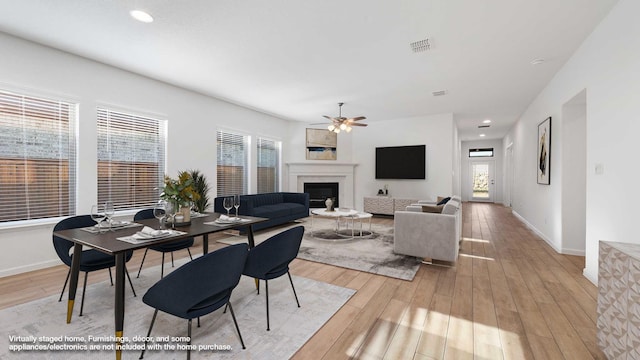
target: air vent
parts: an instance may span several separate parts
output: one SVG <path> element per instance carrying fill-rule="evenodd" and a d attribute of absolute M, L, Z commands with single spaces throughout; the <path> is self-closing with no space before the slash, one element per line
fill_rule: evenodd
<path fill-rule="evenodd" d="M 429 39 L 427 38 L 425 39 L 410 43 L 410 46 L 413 52 L 416 53 L 423 52 L 427 51 L 431 49 L 431 45 Z"/>
<path fill-rule="evenodd" d="M 489 125 L 479 125 L 478 128 L 488 128 L 491 126 Z"/>
<path fill-rule="evenodd" d="M 436 91 L 432 92 L 432 95 L 435 96 L 441 96 L 446 95 L 447 91 L 445 90 L 439 90 L 441 91 Z"/>

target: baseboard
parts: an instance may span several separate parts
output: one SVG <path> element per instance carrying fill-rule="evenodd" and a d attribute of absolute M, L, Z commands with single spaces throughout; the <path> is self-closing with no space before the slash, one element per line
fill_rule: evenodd
<path fill-rule="evenodd" d="M 512 208 L 512 211 L 513 215 L 529 228 L 532 231 L 538 236 L 542 239 L 558 253 L 562 253 L 561 249 L 556 246 L 549 238 L 541 232 L 534 226 L 530 223 L 523 217 L 514 210 Z"/>
<path fill-rule="evenodd" d="M 585 250 L 575 249 L 571 249 L 563 248 L 561 252 L 562 254 L 580 256 L 585 256 L 586 254 Z"/>
<path fill-rule="evenodd" d="M 594 274 L 588 271 L 587 268 L 584 268 L 583 271 L 583 276 L 584 276 L 595 285 L 598 286 L 598 273 Z"/>
<path fill-rule="evenodd" d="M 52 267 L 57 265 L 61 265 L 61 261 L 58 259 L 53 259 L 55 260 L 50 260 L 33 264 L 26 265 L 7 269 L 0 270 L 0 277 L 4 277 L 18 274 L 36 270 Z"/>

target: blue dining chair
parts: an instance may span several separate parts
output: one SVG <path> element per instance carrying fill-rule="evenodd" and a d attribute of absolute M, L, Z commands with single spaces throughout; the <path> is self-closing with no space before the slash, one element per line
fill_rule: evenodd
<path fill-rule="evenodd" d="M 108 269 L 111 282 L 113 286 L 113 279 L 111 271 L 111 267 L 115 267 L 115 256 L 106 254 L 96 250 L 91 249 L 82 251 L 80 263 L 80 271 L 85 273 L 80 312 L 81 317 L 83 313 L 83 308 L 87 282 L 88 273 L 104 269 Z M 72 258 L 71 250 L 74 246 L 74 242 L 53 235 L 53 244 L 56 252 L 59 257 L 69 268 L 66 278 L 59 300 L 61 301 L 69 279 L 71 270 Z M 57 223 L 52 231 L 56 231 L 94 226 L 96 222 L 92 220 L 90 215 L 81 215 L 67 218 Z M 128 272 L 125 265 L 125 272 L 134 295 L 137 296 Z M 125 261 L 129 262 L 134 252 L 130 251 L 125 254 Z"/>
<path fill-rule="evenodd" d="M 180 267 L 163 278 L 150 288 L 143 297 L 143 302 L 155 309 L 147 335 L 149 337 L 159 310 L 172 315 L 188 320 L 188 345 L 191 345 L 191 337 L 192 319 L 208 314 L 225 305 L 229 307 L 243 350 L 245 346 L 230 301 L 232 292 L 239 282 L 248 253 L 248 244 L 235 244 L 207 254 Z M 139 359 L 143 358 L 145 350 L 143 350 Z M 187 353 L 187 359 L 190 359 L 190 349 Z"/>
<path fill-rule="evenodd" d="M 297 305 L 300 307 L 298 299 L 289 270 L 289 263 L 294 260 L 298 254 L 304 232 L 304 226 L 297 226 L 282 232 L 271 237 L 250 250 L 248 255 L 243 274 L 251 277 L 265 281 L 267 324 L 267 331 L 270 331 L 269 314 L 269 303 L 268 280 L 278 278 L 286 273 L 289 278 Z"/>
<path fill-rule="evenodd" d="M 174 267 L 174 261 L 173 252 L 178 250 L 187 249 L 190 259 L 193 260 L 193 258 L 189 248 L 194 245 L 194 237 L 168 243 L 147 247 L 143 256 L 137 276 L 139 278 L 148 250 L 154 250 L 162 253 L 161 274 L 161 278 L 163 278 L 164 270 L 165 255 L 167 252 L 171 254 L 172 267 Z M 146 219 L 154 219 L 153 209 L 146 209 L 138 212 L 134 215 L 134 221 Z"/>

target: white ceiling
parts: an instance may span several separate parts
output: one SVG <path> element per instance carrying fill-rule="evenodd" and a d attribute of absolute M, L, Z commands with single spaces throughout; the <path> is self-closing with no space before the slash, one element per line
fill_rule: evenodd
<path fill-rule="evenodd" d="M 337 102 L 344 102 L 343 116 L 367 116 L 369 122 L 442 113 L 454 113 L 462 140 L 479 139 L 477 126 L 485 119 L 492 119 L 491 129 L 486 129 L 486 139 L 501 138 L 534 98 L 618 0 L 293 0 L 134 0 L 0 0 L 0 31 L 47 45 L 283 118 L 314 123 L 323 121 L 322 115 L 338 116 Z M 131 9 L 143 9 L 155 17 L 150 25 L 135 21 L 128 15 Z M 412 53 L 409 43 L 429 37 L 433 48 L 424 53 Z M 534 66 L 530 62 L 537 57 L 547 59 L 543 64 Z M 433 97 L 431 92 L 446 89 L 447 96 Z"/>

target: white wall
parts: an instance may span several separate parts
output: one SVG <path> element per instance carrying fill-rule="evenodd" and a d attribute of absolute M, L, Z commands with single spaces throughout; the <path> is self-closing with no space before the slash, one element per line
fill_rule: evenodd
<path fill-rule="evenodd" d="M 470 168 L 472 161 L 493 161 L 493 178 L 495 183 L 492 188 L 493 194 L 492 200 L 496 203 L 501 203 L 503 199 L 503 188 L 502 184 L 503 178 L 503 146 L 501 140 L 481 140 L 479 141 L 463 141 L 461 147 L 461 181 L 462 197 L 463 201 L 470 201 L 472 196 L 472 176 Z M 494 148 L 494 156 L 490 158 L 480 158 L 470 159 L 468 155 L 471 148 Z"/>
<path fill-rule="evenodd" d="M 557 249 L 562 250 L 561 197 L 562 172 L 557 169 L 562 149 L 562 105 L 586 88 L 587 93 L 587 129 L 586 262 L 585 275 L 596 283 L 598 270 L 598 240 L 640 243 L 637 228 L 637 204 L 640 199 L 640 193 L 636 190 L 640 171 L 635 161 L 640 123 L 640 47 L 636 38 L 640 31 L 640 22 L 636 20 L 640 9 L 640 2 L 633 0 L 620 0 L 610 13 L 593 32 L 547 86 L 530 105 L 504 140 L 504 145 L 514 142 L 515 172 L 514 211 L 519 215 Z M 537 124 L 549 116 L 553 116 L 551 172 L 551 186 L 536 185 L 535 162 Z M 602 164 L 604 171 L 602 175 L 595 174 L 596 164 Z"/>
<path fill-rule="evenodd" d="M 355 199 L 357 209 L 363 209 L 363 197 L 375 196 L 378 190 L 388 184 L 390 196 L 401 198 L 409 198 L 422 199 L 434 198 L 439 195 L 449 195 L 453 193 L 455 176 L 454 165 L 454 126 L 452 113 L 439 115 L 388 120 L 390 121 L 371 121 L 368 127 L 355 129 L 349 134 L 344 136 L 352 136 L 352 144 L 353 162 L 359 164 L 356 168 L 356 178 Z M 426 158 L 427 163 L 425 180 L 375 180 L 375 147 L 417 145 L 426 145 Z"/>
<path fill-rule="evenodd" d="M 586 179 L 587 175 L 586 156 L 586 91 L 582 91 L 562 107 L 562 133 L 563 137 L 562 146 L 562 161 L 561 165 L 562 179 L 562 249 L 564 253 L 584 256 L 586 236 Z"/>
<path fill-rule="evenodd" d="M 96 137 L 96 108 L 98 104 L 115 106 L 133 111 L 156 115 L 168 120 L 167 172 L 175 176 L 180 169 L 199 169 L 208 177 L 211 187 L 215 189 L 216 171 L 216 144 L 215 137 L 217 128 L 234 129 L 253 136 L 261 135 L 278 140 L 282 139 L 281 130 L 288 128 L 289 121 L 280 119 L 98 63 L 0 33 L 0 88 L 17 91 L 64 97 L 79 103 L 78 186 L 77 213 L 89 213 L 91 205 L 97 200 Z M 0 237 L 4 250 L 0 255 L 0 276 L 21 272 L 60 263 L 52 247 L 51 232 L 54 224 L 49 223 L 25 228 L 7 228 L 6 224 L 0 224 Z M 283 152 L 289 152 L 285 141 Z"/>

